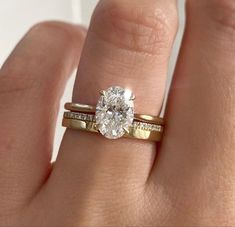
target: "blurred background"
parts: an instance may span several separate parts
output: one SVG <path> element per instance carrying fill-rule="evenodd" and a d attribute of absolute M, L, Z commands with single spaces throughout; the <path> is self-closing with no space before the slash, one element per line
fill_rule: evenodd
<path fill-rule="evenodd" d="M 26 0 L 1 0 L 0 3 L 0 66 L 1 66 L 16 44 L 32 25 L 41 21 L 48 20 L 60 20 L 69 22 L 82 24 L 88 27 L 91 15 L 98 1 L 99 0 Z M 179 0 L 179 7 L 180 25 L 178 34 L 175 43 L 169 67 L 167 90 L 168 91 L 177 57 L 184 28 L 184 23 L 185 19 L 184 12 L 184 0 Z M 75 76 L 74 74 L 68 83 L 64 96 L 61 101 L 61 106 L 57 124 L 54 147 L 53 159 L 55 159 L 64 131 L 61 125 L 63 110 L 63 104 L 71 100 L 72 89 Z"/>

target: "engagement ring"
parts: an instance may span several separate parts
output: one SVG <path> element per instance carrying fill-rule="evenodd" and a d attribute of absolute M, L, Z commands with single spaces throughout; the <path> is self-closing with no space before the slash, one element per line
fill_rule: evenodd
<path fill-rule="evenodd" d="M 125 89 L 118 86 L 114 86 L 100 92 L 101 95 L 96 106 L 89 105 L 76 103 L 65 103 L 65 109 L 71 112 L 65 112 L 62 125 L 69 128 L 82 130 L 99 133 L 105 137 L 109 139 L 117 139 L 123 137 L 133 138 L 154 141 L 160 141 L 162 137 L 164 122 L 162 118 L 144 114 L 138 114 L 134 113 L 134 105 L 135 95 L 129 89 Z"/>

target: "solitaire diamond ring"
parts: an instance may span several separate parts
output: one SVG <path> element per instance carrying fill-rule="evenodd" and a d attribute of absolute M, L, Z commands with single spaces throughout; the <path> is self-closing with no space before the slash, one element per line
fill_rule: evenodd
<path fill-rule="evenodd" d="M 162 136 L 163 131 L 164 121 L 162 118 L 144 114 L 138 114 L 134 113 L 134 105 L 135 95 L 129 89 L 125 89 L 118 86 L 114 86 L 100 92 L 101 95 L 96 106 L 87 105 L 75 103 L 65 103 L 65 109 L 72 112 L 65 112 L 63 121 L 62 125 L 69 128 L 82 130 L 99 133 L 105 137 L 109 139 L 116 139 L 124 137 L 148 140 L 155 141 L 160 141 Z"/>

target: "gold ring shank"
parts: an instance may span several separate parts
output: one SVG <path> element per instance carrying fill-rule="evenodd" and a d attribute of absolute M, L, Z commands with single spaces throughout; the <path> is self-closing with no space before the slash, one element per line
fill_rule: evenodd
<path fill-rule="evenodd" d="M 154 130 L 147 130 L 140 128 L 138 128 L 131 126 L 124 136 L 124 137 L 128 138 L 132 138 L 145 140 L 152 141 L 161 141 L 163 131 L 163 127 L 160 128 L 162 129 L 158 131 Z M 99 132 L 96 127 L 96 123 L 91 121 L 80 120 L 67 118 L 64 118 L 62 124 L 63 126 L 68 128 L 73 129 L 81 130 L 90 132 L 99 133 Z"/>
<path fill-rule="evenodd" d="M 66 111 L 67 110 L 78 112 L 87 113 L 95 113 L 96 109 L 94 106 L 90 105 L 75 103 L 66 103 L 64 107 L 65 107 Z M 143 122 L 156 124 L 160 125 L 164 125 L 164 119 L 162 118 L 150 115 L 142 114 L 134 114 L 134 118 L 136 121 L 140 121 Z"/>
<path fill-rule="evenodd" d="M 94 106 L 84 104 L 74 103 L 66 103 L 64 107 L 67 110 L 78 112 L 91 113 L 95 113 L 96 109 Z"/>

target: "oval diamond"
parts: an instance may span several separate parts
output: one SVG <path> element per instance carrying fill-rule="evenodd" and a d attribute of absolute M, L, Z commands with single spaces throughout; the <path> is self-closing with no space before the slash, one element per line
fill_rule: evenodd
<path fill-rule="evenodd" d="M 103 136 L 104 135 L 106 138 L 113 139 L 121 138 L 132 124 L 134 119 L 134 101 L 133 103 L 134 95 L 130 90 L 115 86 L 116 87 L 111 87 L 104 91 L 102 91 L 102 94 L 97 104 L 96 109 L 96 120 L 97 128 Z"/>

